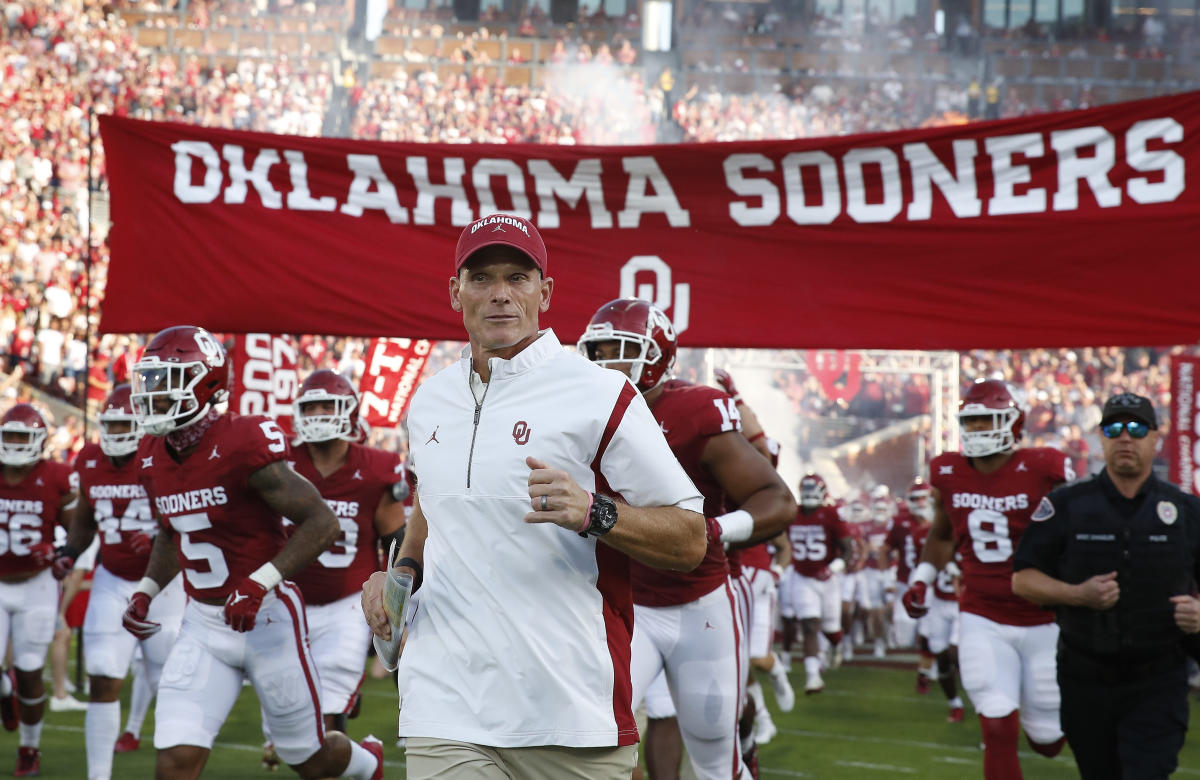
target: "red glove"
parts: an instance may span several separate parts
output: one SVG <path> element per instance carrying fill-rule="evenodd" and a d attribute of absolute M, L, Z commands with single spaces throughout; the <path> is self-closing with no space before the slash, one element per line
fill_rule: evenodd
<path fill-rule="evenodd" d="M 152 636 L 162 628 L 160 624 L 146 619 L 152 598 L 146 593 L 138 591 L 134 593 L 131 597 L 127 608 L 122 619 L 122 624 L 124 628 L 136 637 L 143 640 Z"/>
<path fill-rule="evenodd" d="M 75 567 L 77 554 L 75 550 L 65 545 L 56 551 L 56 555 L 52 563 L 52 573 L 56 580 L 62 580 L 66 578 Z"/>
<path fill-rule="evenodd" d="M 740 394 L 737 390 L 731 375 L 725 370 L 717 367 L 714 371 L 714 375 L 717 382 L 727 394 L 733 398 L 737 402 L 741 402 Z"/>
<path fill-rule="evenodd" d="M 821 581 L 828 581 L 832 576 L 832 572 L 828 566 L 824 566 L 816 573 L 815 578 Z"/>
<path fill-rule="evenodd" d="M 912 584 L 903 595 L 902 599 L 902 603 L 908 615 L 914 619 L 918 619 L 928 614 L 929 608 L 926 604 L 927 586 L 924 582 L 919 581 Z"/>
<path fill-rule="evenodd" d="M 145 555 L 149 553 L 153 545 L 153 538 L 144 532 L 139 531 L 131 535 L 128 540 L 130 549 L 137 555 Z"/>
<path fill-rule="evenodd" d="M 56 556 L 54 545 L 49 542 L 40 542 L 30 547 L 30 555 L 36 567 L 44 567 L 52 565 Z"/>
<path fill-rule="evenodd" d="M 229 596 L 224 606 L 224 620 L 234 630 L 240 632 L 248 632 L 254 628 L 256 616 L 268 591 L 260 584 L 247 576 Z"/>

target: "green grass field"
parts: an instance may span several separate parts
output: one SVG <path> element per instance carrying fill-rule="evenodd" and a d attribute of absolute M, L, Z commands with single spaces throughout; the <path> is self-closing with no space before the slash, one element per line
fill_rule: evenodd
<path fill-rule="evenodd" d="M 912 671 L 852 665 L 826 674 L 826 693 L 801 699 L 792 714 L 774 714 L 781 733 L 759 752 L 762 780 L 777 778 L 882 778 L 905 777 L 954 780 L 982 777 L 978 721 L 970 711 L 964 724 L 946 724 L 946 704 L 936 687 L 927 697 L 914 694 Z M 270 775 L 259 767 L 261 737 L 257 701 L 252 689 L 246 688 L 220 735 L 204 775 L 210 777 L 262 780 Z M 84 713 L 48 713 L 43 738 L 43 778 L 85 778 Z M 403 750 L 395 747 L 396 693 L 389 680 L 367 680 L 362 716 L 350 722 L 350 735 L 357 738 L 373 732 L 385 743 L 386 778 L 405 778 Z M 115 757 L 114 778 L 147 778 L 153 776 L 153 708 L 143 731 L 142 749 Z M 1068 753 L 1052 761 L 1024 749 L 1021 756 L 1027 780 L 1065 780 L 1078 777 Z M 1200 777 L 1200 739 L 1191 734 L 1183 752 L 1177 778 Z M 4 732 L 0 734 L 0 775 L 8 775 L 15 760 L 17 734 Z M 802 685 L 802 673 L 793 673 L 793 684 Z M 276 776 L 294 776 L 285 767 Z M 1193 703 L 1194 719 L 1200 706 Z"/>

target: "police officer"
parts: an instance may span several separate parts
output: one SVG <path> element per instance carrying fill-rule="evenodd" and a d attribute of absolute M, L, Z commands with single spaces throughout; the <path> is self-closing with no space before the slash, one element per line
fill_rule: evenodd
<path fill-rule="evenodd" d="M 1062 697 L 1061 722 L 1083 780 L 1166 778 L 1176 769 L 1189 718 L 1184 643 L 1200 631 L 1200 600 L 1193 596 L 1200 573 L 1200 500 L 1153 476 L 1151 467 L 1159 437 L 1154 409 L 1148 398 L 1123 392 L 1105 402 L 1100 428 L 1106 467 L 1091 479 L 1054 490 L 1037 506 L 1014 559 L 1013 591 L 1019 596 L 1056 609 L 1060 631 L 1057 672 Z"/>

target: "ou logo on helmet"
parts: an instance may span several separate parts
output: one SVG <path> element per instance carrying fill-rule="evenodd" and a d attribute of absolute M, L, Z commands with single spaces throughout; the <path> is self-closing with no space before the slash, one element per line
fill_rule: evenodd
<path fill-rule="evenodd" d="M 620 269 L 620 297 L 632 297 L 651 302 L 656 308 L 669 314 L 676 336 L 686 330 L 690 323 L 690 283 L 672 284 L 672 271 L 669 265 L 657 255 L 639 255 L 631 258 Z M 653 274 L 653 282 L 638 282 L 638 274 Z"/>

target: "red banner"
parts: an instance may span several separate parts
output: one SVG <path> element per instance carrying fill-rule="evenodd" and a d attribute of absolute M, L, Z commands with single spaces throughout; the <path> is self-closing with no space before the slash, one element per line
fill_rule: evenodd
<path fill-rule="evenodd" d="M 291 336 L 262 333 L 235 335 L 231 352 L 234 380 L 229 405 L 230 409 L 241 414 L 261 414 L 274 417 L 288 435 L 292 434 L 292 403 L 299 389 L 296 350 Z"/>
<path fill-rule="evenodd" d="M 1169 480 L 1189 492 L 1200 496 L 1200 410 L 1200 357 L 1181 355 L 1172 355 L 1170 364 L 1172 409 L 1170 414 L 1171 428 L 1164 444 L 1168 462 Z"/>
<path fill-rule="evenodd" d="M 543 322 L 573 340 L 601 303 L 623 294 L 652 299 L 673 318 L 683 346 L 946 349 L 1187 343 L 1200 339 L 1200 262 L 1200 91 L 1085 110 L 950 127 L 806 140 L 616 147 L 414 144 L 300 138 L 101 117 L 111 187 L 112 259 L 101 327 L 104 332 L 149 331 L 186 321 L 233 333 L 260 330 L 357 335 L 415 334 L 434 339 L 463 339 L 462 319 L 448 305 L 446 287 L 459 230 L 479 215 L 501 210 L 533 218 L 547 241 L 555 295 Z"/>
<path fill-rule="evenodd" d="M 433 343 L 427 340 L 390 338 L 371 340 L 366 359 L 366 366 L 360 385 L 360 416 L 372 427 L 396 427 L 404 415 L 412 395 L 416 388 Z"/>

